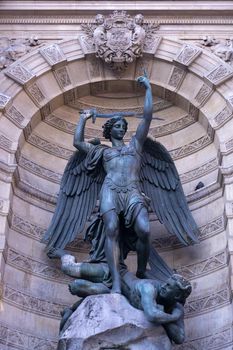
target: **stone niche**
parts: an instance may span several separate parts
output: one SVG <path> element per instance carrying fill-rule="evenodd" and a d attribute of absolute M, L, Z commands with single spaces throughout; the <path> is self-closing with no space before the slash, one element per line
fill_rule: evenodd
<path fill-rule="evenodd" d="M 232 131 L 232 107 L 233 74 L 232 67 L 211 52 L 194 45 L 161 35 L 160 41 L 153 53 L 148 52 L 129 66 L 119 77 L 92 54 L 86 54 L 78 39 L 69 39 L 35 48 L 1 72 L 0 103 L 0 214 L 1 231 L 0 235 L 1 289 L 0 344 L 3 349 L 45 350 L 56 349 L 61 310 L 67 305 L 71 305 L 77 299 L 69 294 L 67 285 L 70 280 L 61 273 L 59 263 L 49 260 L 44 251 L 44 246 L 40 241 L 53 213 L 62 173 L 68 159 L 73 151 L 72 140 L 80 109 L 91 107 L 103 112 L 126 110 L 137 112 L 140 116 L 128 118 L 129 124 L 127 139 L 133 134 L 139 121 L 143 105 L 143 93 L 135 83 L 135 79 L 146 68 L 152 84 L 154 103 L 154 117 L 158 116 L 161 120 L 153 119 L 150 133 L 167 147 L 176 163 L 191 210 L 200 228 L 200 244 L 184 248 L 164 229 L 155 216 L 151 214 L 152 243 L 169 265 L 191 280 L 193 291 L 187 302 L 185 312 L 186 342 L 173 348 L 180 349 L 230 350 L 232 345 L 231 259 L 232 251 L 232 154 L 233 146 Z M 80 238 L 69 247 L 78 260 L 84 260 L 89 248 Z M 85 138 L 99 137 L 103 143 L 101 128 L 104 119 L 98 119 L 95 124 L 88 123 Z M 132 271 L 135 265 L 135 255 L 131 254 L 127 262 Z M 201 182 L 205 185 L 199 189 L 195 187 Z"/>

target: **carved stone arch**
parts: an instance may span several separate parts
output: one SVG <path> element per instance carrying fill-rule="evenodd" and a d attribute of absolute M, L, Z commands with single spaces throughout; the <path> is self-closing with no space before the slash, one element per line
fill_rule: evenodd
<path fill-rule="evenodd" d="M 1 246 L 1 263 L 3 298 L 6 314 L 4 321 L 0 326 L 10 332 L 16 332 L 27 340 L 32 333 L 37 343 L 43 341 L 51 344 L 57 333 L 59 310 L 71 300 L 66 287 L 67 282 L 54 264 L 46 260 L 40 239 L 54 209 L 55 195 L 59 187 L 62 169 L 72 151 L 72 134 L 75 121 L 71 118 L 70 125 L 62 115 L 58 121 L 49 117 L 60 107 L 70 105 L 74 101 L 104 84 L 113 88 L 115 83 L 133 87 L 135 78 L 146 68 L 151 80 L 154 93 L 164 101 L 170 102 L 184 111 L 184 118 L 152 127 L 152 134 L 165 142 L 177 163 L 189 202 L 200 227 L 200 246 L 183 249 L 174 238 L 167 235 L 154 217 L 151 218 L 153 229 L 160 233 L 153 237 L 153 243 L 170 263 L 193 281 L 194 289 L 193 294 L 187 305 L 187 327 L 188 339 L 201 338 L 201 329 L 196 333 L 192 333 L 201 317 L 203 328 L 222 312 L 226 314 L 218 323 L 213 323 L 214 333 L 220 334 L 225 342 L 229 333 L 230 302 L 229 275 L 229 250 L 232 251 L 230 233 L 233 199 L 231 194 L 232 172 L 231 162 L 233 146 L 232 130 L 233 92 L 233 69 L 212 54 L 204 51 L 198 47 L 174 40 L 166 39 L 158 39 L 158 45 L 144 53 L 143 57 L 133 64 L 119 77 L 91 54 L 86 53 L 81 46 L 78 38 L 40 48 L 23 57 L 1 73 L 0 100 L 0 147 L 1 151 L 0 166 L 0 181 L 4 189 L 0 194 Z M 26 310 L 29 316 L 25 323 L 24 332 L 20 333 L 19 323 L 7 316 L 7 312 L 13 312 L 18 315 L 18 320 L 22 320 L 20 309 Z M 194 192 L 194 184 L 202 180 L 206 186 Z M 79 253 L 80 259 L 86 251 L 86 247 L 79 242 Z M 46 129 L 54 132 L 50 135 L 53 142 L 44 136 Z M 34 329 L 31 319 L 42 325 L 40 329 Z M 90 137 L 100 131 L 96 128 L 90 129 Z M 52 287 L 52 292 L 47 294 L 41 291 Z M 179 140 L 172 140 L 172 134 L 177 136 Z M 210 342 L 213 334 L 209 333 Z"/>

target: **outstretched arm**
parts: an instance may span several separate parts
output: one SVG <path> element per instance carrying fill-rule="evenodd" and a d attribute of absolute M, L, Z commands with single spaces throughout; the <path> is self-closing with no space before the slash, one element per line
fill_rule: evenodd
<path fill-rule="evenodd" d="M 93 145 L 89 143 L 84 141 L 84 131 L 86 123 L 86 121 L 92 117 L 92 112 L 87 110 L 88 111 L 83 111 L 80 115 L 80 119 L 75 131 L 73 145 L 78 149 L 86 153 L 92 148 L 94 147 Z"/>
<path fill-rule="evenodd" d="M 146 76 L 142 76 L 137 79 L 139 83 L 145 87 L 146 91 L 145 95 L 144 104 L 143 119 L 138 126 L 136 133 L 136 138 L 138 145 L 138 146 L 142 148 L 144 141 L 145 141 L 148 134 L 151 121 L 152 120 L 153 104 L 152 94 L 151 87 L 149 80 Z"/>
<path fill-rule="evenodd" d="M 164 327 L 166 331 L 168 336 L 173 342 L 177 344 L 181 344 L 184 342 L 185 338 L 184 319 L 184 306 L 179 303 L 177 303 L 172 313 L 173 314 L 179 315 L 178 321 L 165 324 L 164 323 Z"/>
<path fill-rule="evenodd" d="M 149 280 L 140 280 L 135 286 L 138 290 L 140 294 L 141 298 L 141 304 L 145 314 L 148 320 L 159 324 L 167 324 L 171 322 L 175 322 L 179 319 L 180 315 L 178 312 L 167 313 L 162 310 L 162 306 L 158 305 L 156 301 L 157 293 L 157 289 L 153 282 Z"/>

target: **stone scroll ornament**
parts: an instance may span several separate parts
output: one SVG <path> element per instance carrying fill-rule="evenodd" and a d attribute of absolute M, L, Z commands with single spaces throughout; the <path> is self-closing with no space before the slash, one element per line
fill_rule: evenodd
<path fill-rule="evenodd" d="M 115 11 L 110 16 L 106 17 L 99 13 L 95 18 L 95 24 L 86 24 L 81 26 L 87 35 L 87 39 L 89 47 L 93 45 L 95 49 L 95 54 L 97 58 L 100 58 L 114 70 L 119 71 L 125 70 L 128 66 L 128 65 L 143 55 L 143 48 L 153 41 L 153 36 L 159 28 L 158 24 L 144 24 L 144 18 L 142 14 L 138 14 L 133 18 L 124 11 Z"/>

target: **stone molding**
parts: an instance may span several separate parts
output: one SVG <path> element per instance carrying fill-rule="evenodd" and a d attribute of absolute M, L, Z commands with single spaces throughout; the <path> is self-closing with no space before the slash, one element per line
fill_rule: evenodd
<path fill-rule="evenodd" d="M 8 350 L 10 345 L 17 349 L 24 350 L 56 350 L 57 348 L 57 339 L 49 339 L 38 337 L 38 335 L 29 333 L 26 333 L 25 330 L 13 328 L 12 326 L 6 324 L 1 322 L 0 325 L 0 344 L 6 345 Z"/>
<path fill-rule="evenodd" d="M 220 252 L 195 263 L 176 268 L 178 272 L 179 273 L 183 276 L 188 279 L 192 279 L 208 274 L 208 275 L 213 272 L 223 268 L 227 266 L 228 262 L 229 255 L 228 255 L 226 250 Z"/>
<path fill-rule="evenodd" d="M 52 45 L 45 46 L 40 49 L 39 50 L 40 53 L 50 66 L 54 67 L 58 64 L 65 64 L 67 60 L 61 48 L 58 44 L 50 44 Z"/>
<path fill-rule="evenodd" d="M 188 44 L 184 44 L 181 48 L 180 51 L 174 59 L 174 62 L 176 62 L 184 67 L 186 67 L 190 65 L 202 52 L 202 50 L 196 46 Z"/>
<path fill-rule="evenodd" d="M 179 67 L 174 66 L 172 69 L 170 76 L 168 80 L 168 85 L 176 91 L 178 90 L 182 83 L 185 77 L 186 73 L 187 72 L 183 69 Z"/>
<path fill-rule="evenodd" d="M 46 230 L 46 228 L 41 227 L 36 224 L 29 221 L 12 212 L 11 213 L 10 217 L 9 215 L 10 224 L 12 229 L 29 237 L 38 241 L 41 241 L 42 237 L 43 237 Z"/>
<path fill-rule="evenodd" d="M 73 135 L 75 131 L 76 126 L 75 124 L 68 121 L 62 119 L 53 114 L 51 114 L 45 115 L 43 112 L 43 118 L 44 122 L 56 128 L 57 129 L 62 131 Z M 86 132 L 86 129 L 85 130 Z"/>
<path fill-rule="evenodd" d="M 207 135 L 205 135 L 198 139 L 190 143 L 176 149 L 172 150 L 169 151 L 170 155 L 172 156 L 173 160 L 176 160 L 187 156 L 193 153 L 198 151 L 212 143 L 213 139 L 213 132 L 210 127 L 208 131 L 207 130 Z"/>
<path fill-rule="evenodd" d="M 59 266 L 50 266 L 44 262 L 36 260 L 35 258 L 26 255 L 12 248 L 8 248 L 7 255 L 7 264 L 15 268 L 23 271 L 31 275 L 39 276 L 40 277 L 51 281 L 55 281 L 63 284 L 67 284 L 72 279 L 62 273 Z M 60 264 L 55 264 L 58 265 Z"/>
<path fill-rule="evenodd" d="M 51 266 L 44 263 L 26 255 L 12 248 L 8 248 L 6 259 L 8 264 L 16 269 L 21 270 L 31 275 L 35 275 L 47 280 L 54 281 L 64 284 L 66 284 L 72 280 L 62 273 L 58 266 Z M 202 260 L 200 260 L 192 264 L 186 265 L 180 267 L 176 267 L 177 272 L 184 276 L 186 278 L 192 280 L 198 278 L 207 274 L 210 274 L 227 266 L 229 258 L 229 256 L 226 250 L 224 250 Z M 76 251 L 81 251 L 87 253 L 90 246 L 85 245 L 81 239 L 77 240 L 75 244 L 81 244 L 81 246 L 76 247 Z"/>
<path fill-rule="evenodd" d="M 207 350 L 228 350 L 227 346 L 232 346 L 233 339 L 232 330 L 232 326 L 229 327 L 229 326 L 222 329 L 213 330 L 213 333 L 203 337 L 194 339 L 188 339 L 181 345 L 176 345 L 177 350 L 188 350 L 186 349 L 195 350 L 202 350 L 200 349 Z"/>
<path fill-rule="evenodd" d="M 233 109 L 233 95 L 227 98 L 227 102 L 231 109 L 232 107 Z"/>
<path fill-rule="evenodd" d="M 180 179 L 182 183 L 187 183 L 191 181 L 207 174 L 219 168 L 219 162 L 217 157 L 216 157 L 203 164 L 197 168 L 193 169 L 192 170 L 187 172 L 180 175 Z"/>
<path fill-rule="evenodd" d="M 10 203 L 8 199 L 0 198 L 0 214 L 3 218 L 4 215 L 6 217 L 8 215 L 9 211 Z"/>
<path fill-rule="evenodd" d="M 45 99 L 44 93 L 41 90 L 41 89 L 38 84 L 34 82 L 35 83 L 29 84 L 25 87 L 25 90 L 31 99 L 35 104 L 36 106 L 40 108 L 43 103 L 43 102 Z"/>
<path fill-rule="evenodd" d="M 21 309 L 41 315 L 47 317 L 55 318 L 60 319 L 60 313 L 66 306 L 66 305 L 42 299 L 30 294 L 26 291 L 19 290 L 7 284 L 5 284 L 3 288 L 3 300 L 8 303 Z M 188 299 L 185 305 L 185 318 L 193 317 L 194 316 L 209 312 L 213 309 L 221 307 L 229 303 L 231 294 L 229 288 L 225 288 L 220 290 L 204 295 L 196 297 L 192 299 Z"/>
<path fill-rule="evenodd" d="M 14 153 L 16 151 L 14 150 L 13 149 L 13 141 L 12 141 L 2 134 L 0 134 L 0 148 L 4 149 L 5 150 L 10 153 Z"/>
<path fill-rule="evenodd" d="M 57 81 L 59 85 L 62 90 L 65 89 L 72 84 L 70 75 L 69 74 L 68 68 L 66 66 L 62 66 L 62 67 L 55 68 L 53 72 Z"/>
<path fill-rule="evenodd" d="M 197 116 L 190 114 L 189 114 L 173 122 L 163 125 L 151 128 L 150 130 L 150 134 L 155 137 L 158 137 L 167 135 L 173 132 L 176 132 L 183 129 L 184 128 L 191 125 L 197 121 Z M 64 132 L 66 132 L 73 135 L 76 127 L 76 124 L 70 122 L 62 119 L 53 114 L 50 114 L 43 118 L 44 122 Z M 101 139 L 103 138 L 102 133 L 101 131 L 92 129 L 90 127 L 86 127 L 85 131 L 87 135 L 100 137 Z"/>
<path fill-rule="evenodd" d="M 52 110 L 50 102 L 49 102 L 46 104 L 40 109 L 41 119 L 44 120 L 52 113 Z"/>
<path fill-rule="evenodd" d="M 2 93 L 0 93 L 0 111 L 4 110 L 9 103 L 11 99 L 11 97 Z"/>
<path fill-rule="evenodd" d="M 191 299 L 188 299 L 185 305 L 185 318 L 191 317 L 205 313 L 209 312 L 214 309 L 214 310 L 225 305 L 230 303 L 231 299 L 231 292 L 229 288 L 229 287 L 216 291 L 215 291 L 209 294 L 203 296 L 199 296 L 195 298 Z"/>
<path fill-rule="evenodd" d="M 199 104 L 199 107 L 203 106 L 207 101 L 210 97 L 214 91 L 210 86 L 204 83 L 201 87 L 199 91 L 198 92 L 195 97 L 195 101 Z"/>
<path fill-rule="evenodd" d="M 35 134 L 31 134 L 27 140 L 29 143 L 41 149 L 46 152 L 56 156 L 60 158 L 67 159 L 69 159 L 73 153 L 73 151 L 65 148 L 59 145 L 53 143 L 45 139 L 34 133 Z"/>
<path fill-rule="evenodd" d="M 78 92 L 79 94 L 78 89 L 74 88 L 64 93 L 65 104 L 73 108 L 81 110 L 86 109 L 96 109 L 100 113 L 116 113 L 120 111 L 128 112 L 141 113 L 142 115 L 144 106 L 142 104 L 138 107 L 119 107 L 119 101 L 115 100 L 115 105 L 111 108 L 105 107 L 101 105 L 94 105 L 87 102 L 84 102 L 77 98 Z M 157 101 L 153 103 L 153 112 L 157 112 L 163 110 L 172 106 L 172 102 L 165 100 L 161 98 L 157 97 Z M 135 95 L 136 98 L 139 95 Z M 96 83 L 95 85 L 94 89 L 95 87 L 96 89 Z M 93 89 L 92 87 L 92 91 L 93 93 Z"/>
<path fill-rule="evenodd" d="M 24 123 L 25 119 L 21 112 L 17 110 L 17 108 L 13 105 L 11 106 L 5 110 L 5 116 L 13 123 L 18 127 L 22 129 L 24 128 Z"/>
<path fill-rule="evenodd" d="M 233 70 L 231 66 L 227 64 L 223 64 L 223 63 L 217 66 L 205 75 L 204 77 L 207 83 L 211 85 L 211 87 L 213 86 L 217 86 L 229 79 L 233 76 Z"/>
<path fill-rule="evenodd" d="M 5 162 L 0 161 L 0 179 L 3 181 L 7 183 L 11 183 L 12 181 L 12 177 L 17 166 L 16 164 L 8 164 L 10 165 L 3 163 Z"/>
<path fill-rule="evenodd" d="M 55 183 L 60 183 L 62 176 L 62 174 L 60 174 L 44 167 L 30 160 L 23 156 L 21 156 L 18 163 L 20 167 L 21 167 L 28 171 L 33 173 L 38 176 Z"/>
<path fill-rule="evenodd" d="M 24 180 L 21 180 L 19 174 L 18 170 L 17 168 L 15 174 L 14 172 L 14 177 L 13 186 L 14 194 L 20 198 L 36 206 L 47 210 L 53 212 L 57 197 L 53 196 L 53 195 L 43 191 L 36 187 L 31 185 L 30 183 Z"/>
<path fill-rule="evenodd" d="M 18 62 L 11 64 L 4 72 L 5 74 L 18 83 L 22 85 L 24 85 L 30 82 L 31 83 L 36 77 L 34 73 L 19 62 Z"/>
<path fill-rule="evenodd" d="M 36 206 L 47 210 L 52 212 L 54 211 L 54 207 L 56 203 L 57 197 L 57 192 L 55 195 L 41 190 L 35 186 L 24 180 L 21 179 L 17 170 L 14 175 L 14 181 L 13 185 L 14 193 L 20 198 Z M 196 209 L 206 204 L 211 202 L 217 198 L 219 198 L 220 183 L 217 181 L 197 191 L 192 192 L 186 195 L 187 202 L 193 204 L 197 201 L 195 208 Z"/>
<path fill-rule="evenodd" d="M 213 121 L 212 126 L 214 129 L 217 129 L 222 126 L 229 120 L 232 118 L 233 111 L 231 107 L 231 109 L 227 106 L 226 106 L 214 117 Z"/>
<path fill-rule="evenodd" d="M 89 23 L 93 20 L 93 16 L 82 16 L 62 15 L 40 16 L 30 14 L 30 17 L 16 15 L 6 16 L 0 16 L 0 24 L 64 24 L 75 24 L 73 25 L 81 24 L 85 24 Z M 206 16 L 202 15 L 194 16 L 196 15 L 190 16 L 185 15 L 179 16 L 173 16 L 175 15 L 167 16 L 158 16 L 154 15 L 152 19 L 160 24 L 198 24 L 207 25 L 211 24 L 216 25 L 221 25 L 226 24 L 233 25 L 233 18 L 230 16 L 220 16 L 222 15 L 214 16 Z M 150 22 L 149 17 L 147 22 Z M 145 10 L 140 10 L 143 11 L 145 14 Z M 137 11 L 140 11 L 139 7 Z M 145 15 L 145 21 L 147 18 Z M 122 9 L 122 5 L 120 9 Z"/>
<path fill-rule="evenodd" d="M 188 114 L 189 115 L 185 116 L 182 118 L 170 123 L 152 128 L 150 130 L 150 134 L 155 137 L 159 137 L 163 136 L 168 135 L 171 133 L 179 131 L 193 124 L 197 121 L 197 117 L 196 115 Z"/>
<path fill-rule="evenodd" d="M 224 147 L 225 145 L 225 150 L 222 152 L 225 154 L 230 154 L 232 152 L 233 148 L 233 139 L 231 139 L 233 138 L 229 139 L 225 142 Z"/>
<path fill-rule="evenodd" d="M 24 291 L 16 289 L 8 284 L 5 284 L 3 288 L 3 300 L 6 302 L 23 310 L 47 317 L 53 318 L 60 319 L 60 312 L 67 306 L 58 302 L 50 301 L 46 300 L 30 294 L 29 295 L 28 291 Z"/>
<path fill-rule="evenodd" d="M 18 161 L 18 165 L 28 171 L 40 177 L 58 184 L 60 183 L 62 176 L 62 174 L 53 171 L 34 162 L 22 155 L 21 154 Z M 209 161 L 208 162 L 203 164 L 197 168 L 191 170 L 191 171 L 181 174 L 180 175 L 180 179 L 182 183 L 188 183 L 193 180 L 201 177 L 206 175 L 215 170 L 218 169 L 218 159 L 214 158 Z M 231 145 L 233 142 L 232 140 Z"/>
<path fill-rule="evenodd" d="M 47 153 L 49 153 L 63 159 L 69 159 L 73 153 L 73 151 L 65 148 L 57 144 L 51 142 L 34 133 L 29 135 L 31 136 L 26 137 L 28 142 L 33 145 L 41 149 Z M 208 146 L 213 140 L 213 132 L 211 128 L 208 128 L 207 134 L 196 140 L 190 143 L 173 150 L 170 150 L 169 152 L 173 159 L 176 160 L 187 156 L 202 149 L 203 148 Z M 91 134 L 89 129 L 88 131 L 90 136 L 97 137 L 99 132 L 94 131 Z M 1 138 L 0 140 L 0 148 L 1 146 Z M 67 126 L 67 124 L 62 124 L 65 125 Z"/>
<path fill-rule="evenodd" d="M 201 241 L 218 234 L 223 231 L 224 231 L 226 223 L 226 218 L 223 216 L 219 216 L 208 223 L 204 225 L 199 228 L 200 233 L 198 238 Z M 160 251 L 165 251 L 169 250 L 183 247 L 183 246 L 179 241 L 176 236 L 170 235 L 165 236 L 156 238 L 152 241 L 153 246 Z"/>
<path fill-rule="evenodd" d="M 11 215 L 9 216 L 10 224 L 11 229 L 16 230 L 16 231 L 36 240 L 40 242 L 46 230 L 46 229 L 32 222 L 31 222 L 15 213 L 11 212 Z M 206 224 L 198 228 L 200 232 L 199 236 L 199 240 L 202 241 L 208 238 L 216 235 L 224 231 L 226 223 L 226 218 L 223 216 L 219 216 Z M 179 248 L 183 246 L 178 240 L 176 236 L 168 235 L 164 236 L 154 239 L 152 243 L 156 249 L 158 249 L 161 251 L 170 249 Z"/>
<path fill-rule="evenodd" d="M 27 141 L 32 132 L 32 128 L 33 130 L 32 125 L 30 120 L 24 128 L 23 131 L 26 142 Z"/>

